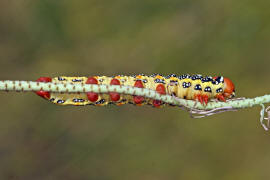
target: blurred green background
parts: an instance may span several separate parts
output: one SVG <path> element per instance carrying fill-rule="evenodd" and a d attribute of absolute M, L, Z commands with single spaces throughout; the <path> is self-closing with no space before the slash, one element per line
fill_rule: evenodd
<path fill-rule="evenodd" d="M 230 0 L 144 0 L 132 1 L 118 0 L 114 1 L 86 0 L 22 0 L 12 1 L 2 0 L 0 4 L 0 78 L 14 80 L 35 80 L 41 76 L 56 76 L 60 75 L 77 76 L 131 74 L 143 73 L 145 74 L 160 73 L 165 75 L 173 73 L 181 75 L 185 73 L 211 75 L 223 75 L 235 81 L 237 97 L 253 97 L 269 93 L 270 43 L 270 0 L 244 0 L 240 1 Z M 270 139 L 269 132 L 265 132 L 259 122 L 259 107 L 241 110 L 237 112 L 229 112 L 201 119 L 191 119 L 188 113 L 176 108 L 156 109 L 148 106 L 140 107 L 129 105 L 122 106 L 90 107 L 56 106 L 31 93 L 7 93 L 1 92 L 0 119 L 0 179 L 38 179 L 43 180 L 62 179 L 71 180 L 75 179 L 112 180 L 126 179 L 133 180 L 194 179 L 218 179 L 222 180 L 233 179 L 269 179 L 270 147 Z"/>

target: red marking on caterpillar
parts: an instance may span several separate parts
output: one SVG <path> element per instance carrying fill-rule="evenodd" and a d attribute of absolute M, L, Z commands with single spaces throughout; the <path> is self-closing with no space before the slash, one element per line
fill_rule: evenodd
<path fill-rule="evenodd" d="M 35 93 L 45 99 L 50 99 L 50 92 L 44 91 L 38 91 Z M 52 78 L 48 77 L 41 77 L 36 80 L 38 82 L 51 82 L 52 80 Z"/>
<path fill-rule="evenodd" d="M 89 101 L 94 102 L 96 102 L 98 99 L 98 94 L 93 92 L 88 92 L 87 94 L 86 92 Z M 98 83 L 97 79 L 93 77 L 89 77 L 85 83 L 88 84 L 98 84 Z"/>
<path fill-rule="evenodd" d="M 164 85 L 163 84 L 159 84 L 158 86 L 157 84 L 156 91 L 160 94 L 166 94 L 166 90 Z M 162 101 L 158 100 L 153 100 L 153 106 L 156 107 L 160 107 L 160 106 L 162 103 Z"/>
<path fill-rule="evenodd" d="M 139 88 L 145 88 L 153 90 L 160 94 L 174 96 L 178 98 L 198 101 L 202 104 L 206 105 L 210 99 L 216 99 L 220 101 L 224 101 L 235 96 L 235 89 L 234 85 L 230 79 L 219 76 L 213 78 L 209 76 L 195 75 L 185 75 L 177 76 L 173 74 L 168 76 L 164 76 L 157 74 L 148 76 L 144 75 L 126 76 L 121 75 L 110 77 L 105 76 L 81 77 L 57 77 L 52 79 L 48 78 L 42 78 L 38 80 L 41 82 L 51 82 L 49 81 L 60 83 L 74 83 L 106 85 L 112 85 L 131 86 Z M 68 105 L 88 105 L 86 104 L 102 106 L 109 104 L 113 104 L 120 105 L 128 103 L 139 105 L 149 104 L 155 107 L 161 107 L 167 104 L 160 101 L 142 96 L 122 94 L 115 92 L 105 93 L 101 94 L 92 92 L 77 94 L 79 93 L 51 93 L 47 92 L 37 93 L 37 94 L 48 99 L 55 104 Z"/>
<path fill-rule="evenodd" d="M 112 101 L 117 102 L 115 101 L 119 101 L 120 97 L 120 94 L 116 92 L 110 92 L 109 94 Z M 117 79 L 112 79 L 110 83 L 110 85 L 120 85 L 120 81 Z"/>
<path fill-rule="evenodd" d="M 143 102 L 144 98 L 145 97 L 139 96 L 134 96 L 133 99 L 135 104 L 139 105 Z M 136 80 L 134 84 L 134 87 L 143 88 L 144 88 L 144 86 L 141 80 Z"/>

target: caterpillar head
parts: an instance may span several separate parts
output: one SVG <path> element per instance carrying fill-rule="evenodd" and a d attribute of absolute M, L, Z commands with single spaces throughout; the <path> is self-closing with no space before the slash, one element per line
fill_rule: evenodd
<path fill-rule="evenodd" d="M 232 98 L 235 97 L 235 87 L 232 81 L 228 78 L 225 78 L 224 76 L 224 94 L 223 92 L 224 97 L 228 98 Z"/>
<path fill-rule="evenodd" d="M 232 81 L 228 78 L 226 78 L 221 76 L 217 76 L 213 78 L 215 80 L 219 82 L 223 82 L 224 84 L 223 92 L 222 95 L 218 95 L 218 97 L 217 98 L 223 101 L 225 101 L 225 97 L 226 99 L 235 97 L 235 87 Z"/>

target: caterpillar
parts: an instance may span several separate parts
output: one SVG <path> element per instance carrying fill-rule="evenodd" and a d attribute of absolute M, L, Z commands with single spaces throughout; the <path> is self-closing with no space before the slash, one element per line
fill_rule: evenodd
<path fill-rule="evenodd" d="M 221 76 L 214 77 L 198 75 L 190 75 L 186 74 L 179 76 L 172 74 L 167 76 L 163 76 L 159 74 L 154 74 L 149 76 L 142 74 L 139 75 L 127 76 L 121 75 L 109 76 L 73 77 L 60 76 L 55 78 L 45 77 L 40 77 L 36 82 L 43 82 L 70 83 L 74 83 L 106 85 L 112 85 L 131 86 L 139 88 L 146 88 L 154 90 L 160 94 L 165 94 L 188 100 L 195 100 L 206 105 L 210 99 L 215 99 L 222 101 L 235 97 L 235 88 L 233 82 L 228 78 Z M 141 96 L 137 96 L 122 94 L 116 92 L 112 92 L 105 94 L 100 94 L 92 92 L 82 93 L 55 93 L 43 91 L 42 90 L 35 93 L 53 103 L 60 105 L 90 105 L 103 106 L 109 104 L 121 105 L 129 103 L 129 104 L 142 105 L 146 104 L 151 105 L 154 107 L 161 107 L 167 104 L 159 100 L 151 99 Z"/>

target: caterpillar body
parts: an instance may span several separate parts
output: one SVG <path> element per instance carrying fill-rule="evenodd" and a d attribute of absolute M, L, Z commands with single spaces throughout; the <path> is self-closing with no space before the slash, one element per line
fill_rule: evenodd
<path fill-rule="evenodd" d="M 140 75 L 128 76 L 119 75 L 110 77 L 106 76 L 78 77 L 68 77 L 64 76 L 52 78 L 48 77 L 41 77 L 36 81 L 41 82 L 71 83 L 107 85 L 112 85 L 131 86 L 141 88 L 146 88 L 154 90 L 160 94 L 165 94 L 174 96 L 178 98 L 193 100 L 198 101 L 203 104 L 207 104 L 210 99 L 216 99 L 222 101 L 224 101 L 235 96 L 235 90 L 234 85 L 230 79 L 220 76 L 216 77 L 197 75 L 190 75 L 186 74 L 179 76 L 173 74 L 166 76 L 155 74 L 149 76 L 141 74 Z M 43 91 L 38 91 L 37 94 L 53 103 L 61 105 L 92 105 L 103 106 L 109 104 L 123 105 L 129 103 L 129 104 L 142 105 L 147 104 L 156 107 L 160 107 L 166 105 L 166 104 L 158 100 L 151 99 L 141 96 L 137 96 L 122 94 L 115 92 L 111 92 L 107 94 L 100 94 L 92 92 L 82 93 L 55 93 Z"/>

